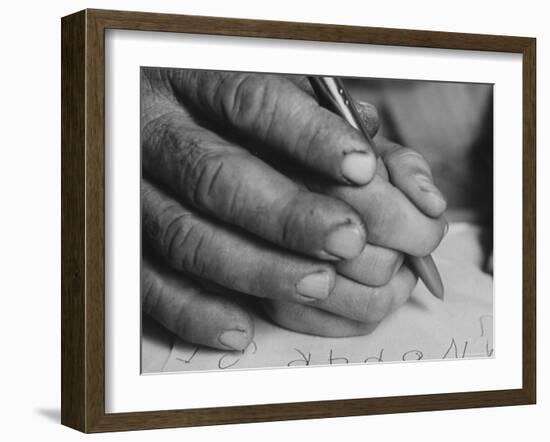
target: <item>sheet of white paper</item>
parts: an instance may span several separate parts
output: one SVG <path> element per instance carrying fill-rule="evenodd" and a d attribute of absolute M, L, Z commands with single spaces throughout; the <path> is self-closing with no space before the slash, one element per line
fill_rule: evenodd
<path fill-rule="evenodd" d="M 346 338 L 326 338 L 297 333 L 278 327 L 260 315 L 255 314 L 255 338 L 244 352 L 226 352 L 193 345 L 177 339 L 162 371 L 166 372 L 284 367 L 357 363 L 372 363 L 416 360 L 494 357 L 493 330 L 493 282 L 490 276 L 480 271 L 477 265 L 480 251 L 477 242 L 477 229 L 469 224 L 459 223 L 451 225 L 449 233 L 434 255 L 445 285 L 445 301 L 441 302 L 432 296 L 420 282 L 408 303 L 385 319 L 374 332 L 365 336 Z"/>

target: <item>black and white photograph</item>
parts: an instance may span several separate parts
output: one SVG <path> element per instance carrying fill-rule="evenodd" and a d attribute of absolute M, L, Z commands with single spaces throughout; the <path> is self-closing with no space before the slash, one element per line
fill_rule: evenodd
<path fill-rule="evenodd" d="M 550 386 L 541 375 L 550 367 L 548 301 L 550 251 L 550 204 L 543 189 L 550 188 L 549 128 L 550 29 L 543 2 L 525 1 L 511 8 L 501 2 L 462 2 L 453 7 L 434 0 L 377 2 L 169 0 L 120 2 L 113 0 L 32 2 L 24 0 L 4 6 L 2 90 L 2 256 L 2 440 L 103 441 L 154 441 L 353 442 L 360 440 L 441 442 L 547 440 Z"/>
<path fill-rule="evenodd" d="M 142 172 L 141 193 L 142 258 L 141 279 L 142 325 L 142 373 L 312 366 L 494 357 L 492 254 L 493 208 L 493 85 L 486 84 L 371 78 L 352 78 L 142 67 L 140 75 Z"/>

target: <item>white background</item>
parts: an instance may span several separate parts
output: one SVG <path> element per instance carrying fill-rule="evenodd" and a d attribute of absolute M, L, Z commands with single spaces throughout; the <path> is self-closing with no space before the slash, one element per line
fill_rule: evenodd
<path fill-rule="evenodd" d="M 544 3 L 524 0 L 520 3 L 466 1 L 449 3 L 421 1 L 362 2 L 342 0 L 337 2 L 301 1 L 261 2 L 198 0 L 184 2 L 156 1 L 70 1 L 29 2 L 23 0 L 4 4 L 1 33 L 2 57 L 0 107 L 2 126 L 0 172 L 3 205 L 0 233 L 0 259 L 3 314 L 0 321 L 1 351 L 0 394 L 2 422 L 0 433 L 6 440 L 20 440 L 27 437 L 57 440 L 76 440 L 84 437 L 59 425 L 60 361 L 59 339 L 60 275 L 60 40 L 59 17 L 85 7 L 90 7 L 317 22 L 535 36 L 538 40 L 538 100 L 539 226 L 549 225 L 550 208 L 544 202 L 541 191 L 550 185 L 541 170 L 550 166 L 548 153 L 541 148 L 549 145 L 549 129 L 542 124 L 550 118 L 548 83 L 540 80 L 550 75 L 550 35 Z M 264 440 L 301 439 L 332 440 L 336 438 L 416 439 L 451 442 L 471 437 L 481 441 L 484 436 L 512 440 L 528 437 L 532 440 L 542 440 L 548 433 L 546 417 L 550 411 L 550 388 L 544 373 L 548 371 L 550 353 L 546 338 L 550 327 L 541 312 L 538 326 L 539 397 L 537 406 L 368 417 L 171 430 L 92 436 L 96 439 L 139 440 L 205 440 L 209 439 L 240 440 Z M 543 269 L 548 268 L 547 233 L 542 227 L 539 231 L 539 312 L 545 311 L 550 303 L 545 297 L 550 281 Z"/>

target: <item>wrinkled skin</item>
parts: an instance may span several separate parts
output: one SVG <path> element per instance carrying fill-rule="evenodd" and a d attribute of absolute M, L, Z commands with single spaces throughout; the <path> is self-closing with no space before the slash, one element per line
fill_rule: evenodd
<path fill-rule="evenodd" d="M 422 257 L 435 249 L 443 236 L 446 223 L 442 216 L 446 203 L 433 182 L 428 163 L 415 151 L 376 137 L 379 160 L 366 140 L 340 117 L 318 106 L 304 77 L 202 71 L 142 69 L 142 220 L 145 251 L 142 274 L 142 302 L 144 311 L 183 339 L 216 348 L 236 350 L 245 349 L 254 335 L 253 322 L 244 303 L 251 296 L 261 298 L 268 315 L 280 325 L 297 331 L 326 336 L 347 336 L 368 333 L 392 311 L 407 301 L 416 283 L 416 277 L 404 263 L 403 252 Z M 378 126 L 376 110 L 367 104 L 357 103 L 372 135 Z"/>

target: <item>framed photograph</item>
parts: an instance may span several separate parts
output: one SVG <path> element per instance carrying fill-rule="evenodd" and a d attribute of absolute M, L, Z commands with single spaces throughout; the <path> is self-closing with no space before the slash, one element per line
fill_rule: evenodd
<path fill-rule="evenodd" d="M 536 273 L 535 42 L 534 38 L 84 9 L 62 19 L 62 423 L 83 433 L 529 404 L 536 401 L 535 289 Z"/>

